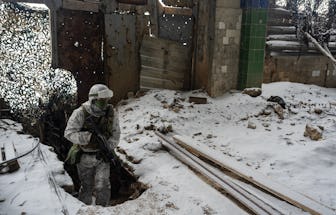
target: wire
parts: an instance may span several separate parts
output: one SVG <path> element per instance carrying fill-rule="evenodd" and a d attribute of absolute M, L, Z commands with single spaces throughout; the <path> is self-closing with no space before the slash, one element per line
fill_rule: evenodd
<path fill-rule="evenodd" d="M 40 143 L 39 139 L 35 139 L 37 143 L 32 149 L 14 158 L 4 161 L 0 163 L 0 169 L 7 167 L 2 165 L 9 163 L 25 156 L 29 154 L 35 150 L 39 145 Z"/>

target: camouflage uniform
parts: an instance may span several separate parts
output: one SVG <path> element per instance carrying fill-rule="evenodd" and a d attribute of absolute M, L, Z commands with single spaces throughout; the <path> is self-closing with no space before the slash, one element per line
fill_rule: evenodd
<path fill-rule="evenodd" d="M 105 206 L 109 204 L 111 192 L 110 189 L 111 188 L 109 176 L 110 176 L 110 163 L 103 160 L 99 152 L 100 151 L 94 138 L 91 138 L 92 134 L 92 126 L 97 126 L 101 132 L 106 138 L 108 141 L 108 145 L 112 151 L 118 145 L 120 134 L 119 122 L 117 112 L 114 111 L 112 105 L 108 105 L 107 110 L 102 113 L 104 114 L 97 114 L 92 108 L 91 102 L 87 101 L 81 105 L 78 109 L 74 110 L 68 122 L 64 135 L 71 143 L 79 145 L 83 153 L 77 166 L 80 182 L 81 180 L 81 187 L 79 193 L 79 200 L 80 200 L 87 204 L 92 204 L 92 195 L 95 190 L 96 204 L 99 205 Z"/>

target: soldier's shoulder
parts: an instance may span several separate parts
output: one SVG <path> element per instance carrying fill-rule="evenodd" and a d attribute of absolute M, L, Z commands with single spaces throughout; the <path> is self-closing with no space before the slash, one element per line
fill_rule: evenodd
<path fill-rule="evenodd" d="M 74 110 L 72 114 L 79 115 L 85 115 L 85 108 L 82 106 L 80 106 Z"/>

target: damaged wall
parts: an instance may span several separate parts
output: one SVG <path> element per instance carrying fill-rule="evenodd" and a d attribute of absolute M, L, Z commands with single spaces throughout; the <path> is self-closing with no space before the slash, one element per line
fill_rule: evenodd
<path fill-rule="evenodd" d="M 240 1 L 232 0 L 218 0 L 216 4 L 215 32 L 214 45 L 214 52 L 211 71 L 209 80 L 210 90 L 210 96 L 217 96 L 221 95 L 231 89 L 235 89 L 237 86 L 237 79 L 239 68 L 239 60 L 240 38 L 241 25 L 242 11 L 240 8 Z"/>
<path fill-rule="evenodd" d="M 264 73 L 264 82 L 267 83 L 281 81 L 286 81 L 302 83 L 307 84 L 314 84 L 319 86 L 328 87 L 336 87 L 336 68 L 334 67 L 329 59 L 323 56 L 299 56 L 301 57 L 293 56 L 278 56 L 276 57 L 268 57 L 265 62 Z"/>

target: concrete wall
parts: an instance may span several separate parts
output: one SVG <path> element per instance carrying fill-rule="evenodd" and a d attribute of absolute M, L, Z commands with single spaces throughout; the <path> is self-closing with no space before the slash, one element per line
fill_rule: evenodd
<path fill-rule="evenodd" d="M 221 95 L 231 89 L 237 87 L 237 79 L 239 68 L 239 60 L 240 38 L 241 27 L 242 11 L 240 8 L 240 1 L 234 0 L 217 0 L 216 7 L 215 28 L 214 49 L 212 65 L 211 71 L 209 76 L 210 94 L 212 96 L 217 96 Z"/>
<path fill-rule="evenodd" d="M 278 56 L 276 57 L 267 57 L 265 61 L 264 74 L 264 83 L 267 83 L 279 81 L 288 81 L 301 83 L 308 84 L 314 84 L 319 86 L 328 87 L 336 87 L 336 69 L 329 60 L 329 59 L 323 56 L 303 56 L 299 57 L 295 56 Z"/>

